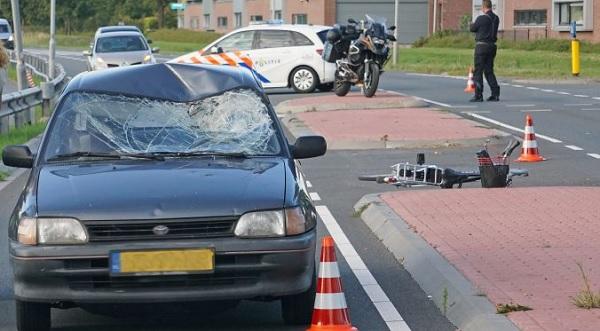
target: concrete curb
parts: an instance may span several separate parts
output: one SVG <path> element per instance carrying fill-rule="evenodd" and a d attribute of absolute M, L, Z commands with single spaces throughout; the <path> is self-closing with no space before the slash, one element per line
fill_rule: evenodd
<path fill-rule="evenodd" d="M 398 97 L 392 102 L 382 102 L 376 103 L 370 102 L 366 103 L 358 102 L 344 102 L 342 97 L 339 102 L 331 103 L 322 103 L 317 105 L 313 104 L 301 105 L 296 105 L 292 104 L 297 100 L 289 100 L 279 103 L 276 108 L 277 114 L 286 115 L 304 112 L 325 111 L 348 110 L 380 109 L 403 108 L 421 108 L 430 106 L 426 102 L 412 97 Z"/>
<path fill-rule="evenodd" d="M 407 223 L 403 220 L 386 204 L 380 199 L 378 194 L 371 194 L 363 197 L 353 208 L 358 212 L 362 212 L 360 217 L 385 246 L 412 276 L 426 293 L 431 296 L 435 303 L 442 312 L 446 311 L 446 317 L 461 331 L 499 330 L 506 331 L 519 330 L 506 316 L 497 314 L 494 305 L 485 297 L 454 267 L 422 238 L 411 229 Z"/>
<path fill-rule="evenodd" d="M 448 148 L 456 146 L 464 146 L 468 147 L 475 146 L 482 146 L 489 139 L 492 143 L 499 142 L 503 139 L 512 136 L 505 132 L 494 129 L 492 129 L 492 135 L 487 137 L 468 139 L 432 140 L 397 140 L 399 141 L 380 139 L 382 140 L 360 141 L 328 141 L 328 149 L 333 150 L 351 150 L 374 149 L 397 149 L 401 148 L 410 149 L 422 148 L 426 149 L 441 148 Z M 292 114 L 280 118 L 281 122 L 287 129 L 294 140 L 301 136 L 314 135 L 318 135 L 301 120 Z"/>

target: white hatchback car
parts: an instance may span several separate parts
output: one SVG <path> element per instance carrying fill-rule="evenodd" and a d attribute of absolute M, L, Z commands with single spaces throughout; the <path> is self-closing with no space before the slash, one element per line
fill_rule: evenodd
<path fill-rule="evenodd" d="M 335 69 L 335 64 L 325 62 L 322 58 L 323 46 L 327 31 L 332 27 L 311 25 L 267 24 L 255 24 L 234 31 L 220 38 L 203 49 L 178 57 L 170 62 L 224 65 L 230 65 L 250 68 L 262 83 L 264 88 L 273 88 L 290 87 L 301 93 L 309 93 L 317 89 L 324 91 L 330 91 L 333 87 Z"/>
<path fill-rule="evenodd" d="M 106 69 L 116 67 L 143 64 L 152 64 L 157 62 L 152 54 L 158 52 L 159 48 L 150 48 L 146 39 L 140 32 L 134 31 L 118 31 L 116 32 L 105 32 L 97 33 L 91 49 L 83 52 L 83 55 L 88 57 L 88 70 L 92 71 Z"/>

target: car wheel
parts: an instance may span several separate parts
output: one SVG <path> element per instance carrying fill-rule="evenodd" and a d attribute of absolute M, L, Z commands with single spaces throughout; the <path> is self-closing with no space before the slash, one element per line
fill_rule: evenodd
<path fill-rule="evenodd" d="M 332 91 L 334 87 L 334 83 L 328 83 L 326 84 L 322 84 L 318 85 L 317 89 L 322 92 L 328 92 Z"/>
<path fill-rule="evenodd" d="M 312 314 L 315 300 L 316 290 L 316 275 L 314 271 L 313 273 L 311 286 L 304 292 L 294 295 L 284 297 L 281 299 L 282 315 L 284 322 L 289 325 L 310 325 L 312 318 Z"/>
<path fill-rule="evenodd" d="M 294 90 L 299 93 L 312 93 L 316 88 L 318 84 L 318 77 L 314 70 L 307 67 L 300 67 L 295 69 L 291 74 L 291 85 Z"/>
<path fill-rule="evenodd" d="M 51 309 L 49 304 L 28 302 L 16 300 L 16 313 L 17 331 L 48 331 L 51 327 Z"/>

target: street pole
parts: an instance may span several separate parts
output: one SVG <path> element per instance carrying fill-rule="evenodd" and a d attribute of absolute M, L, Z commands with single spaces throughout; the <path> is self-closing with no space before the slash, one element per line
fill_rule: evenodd
<path fill-rule="evenodd" d="M 25 67 L 23 63 L 22 46 L 22 31 L 20 13 L 19 0 L 11 0 L 14 30 L 14 48 L 16 59 L 16 65 L 17 81 L 18 89 L 22 90 L 26 88 Z"/>
<path fill-rule="evenodd" d="M 437 31 L 437 13 L 438 7 L 437 0 L 434 0 L 433 5 L 434 6 L 433 11 L 433 23 L 432 32 L 434 35 Z"/>
<path fill-rule="evenodd" d="M 395 27 L 396 27 L 394 31 L 394 36 L 396 40 L 393 44 L 393 65 L 396 66 L 397 64 L 397 50 L 398 30 L 399 30 L 398 23 L 398 4 L 399 0 L 395 0 L 395 4 L 394 7 L 395 11 L 394 20 Z"/>
<path fill-rule="evenodd" d="M 55 9 L 56 4 L 55 0 L 51 0 L 50 21 L 50 34 L 49 45 L 48 68 L 48 75 L 51 80 L 55 77 L 55 65 L 54 67 L 55 59 L 55 25 L 56 7 Z"/>

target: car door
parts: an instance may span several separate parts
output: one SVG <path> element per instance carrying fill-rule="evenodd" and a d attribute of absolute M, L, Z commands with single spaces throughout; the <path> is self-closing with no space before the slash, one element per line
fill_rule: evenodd
<path fill-rule="evenodd" d="M 253 48 L 255 36 L 255 31 L 241 31 L 232 34 L 210 46 L 204 49 L 200 55 L 195 52 L 191 53 L 179 58 L 182 62 L 186 62 L 207 64 L 222 65 L 241 66 L 253 70 L 253 64 L 250 52 Z"/>
<path fill-rule="evenodd" d="M 311 66 L 310 53 L 310 49 L 314 47 L 309 39 L 296 32 L 287 30 L 261 30 L 257 31 L 255 50 L 251 51 L 256 71 L 266 78 L 270 82 L 263 82 L 264 87 L 287 87 L 289 75 L 294 68 L 301 65 L 307 65 Z M 300 37 L 294 38 L 296 34 L 300 35 Z"/>

